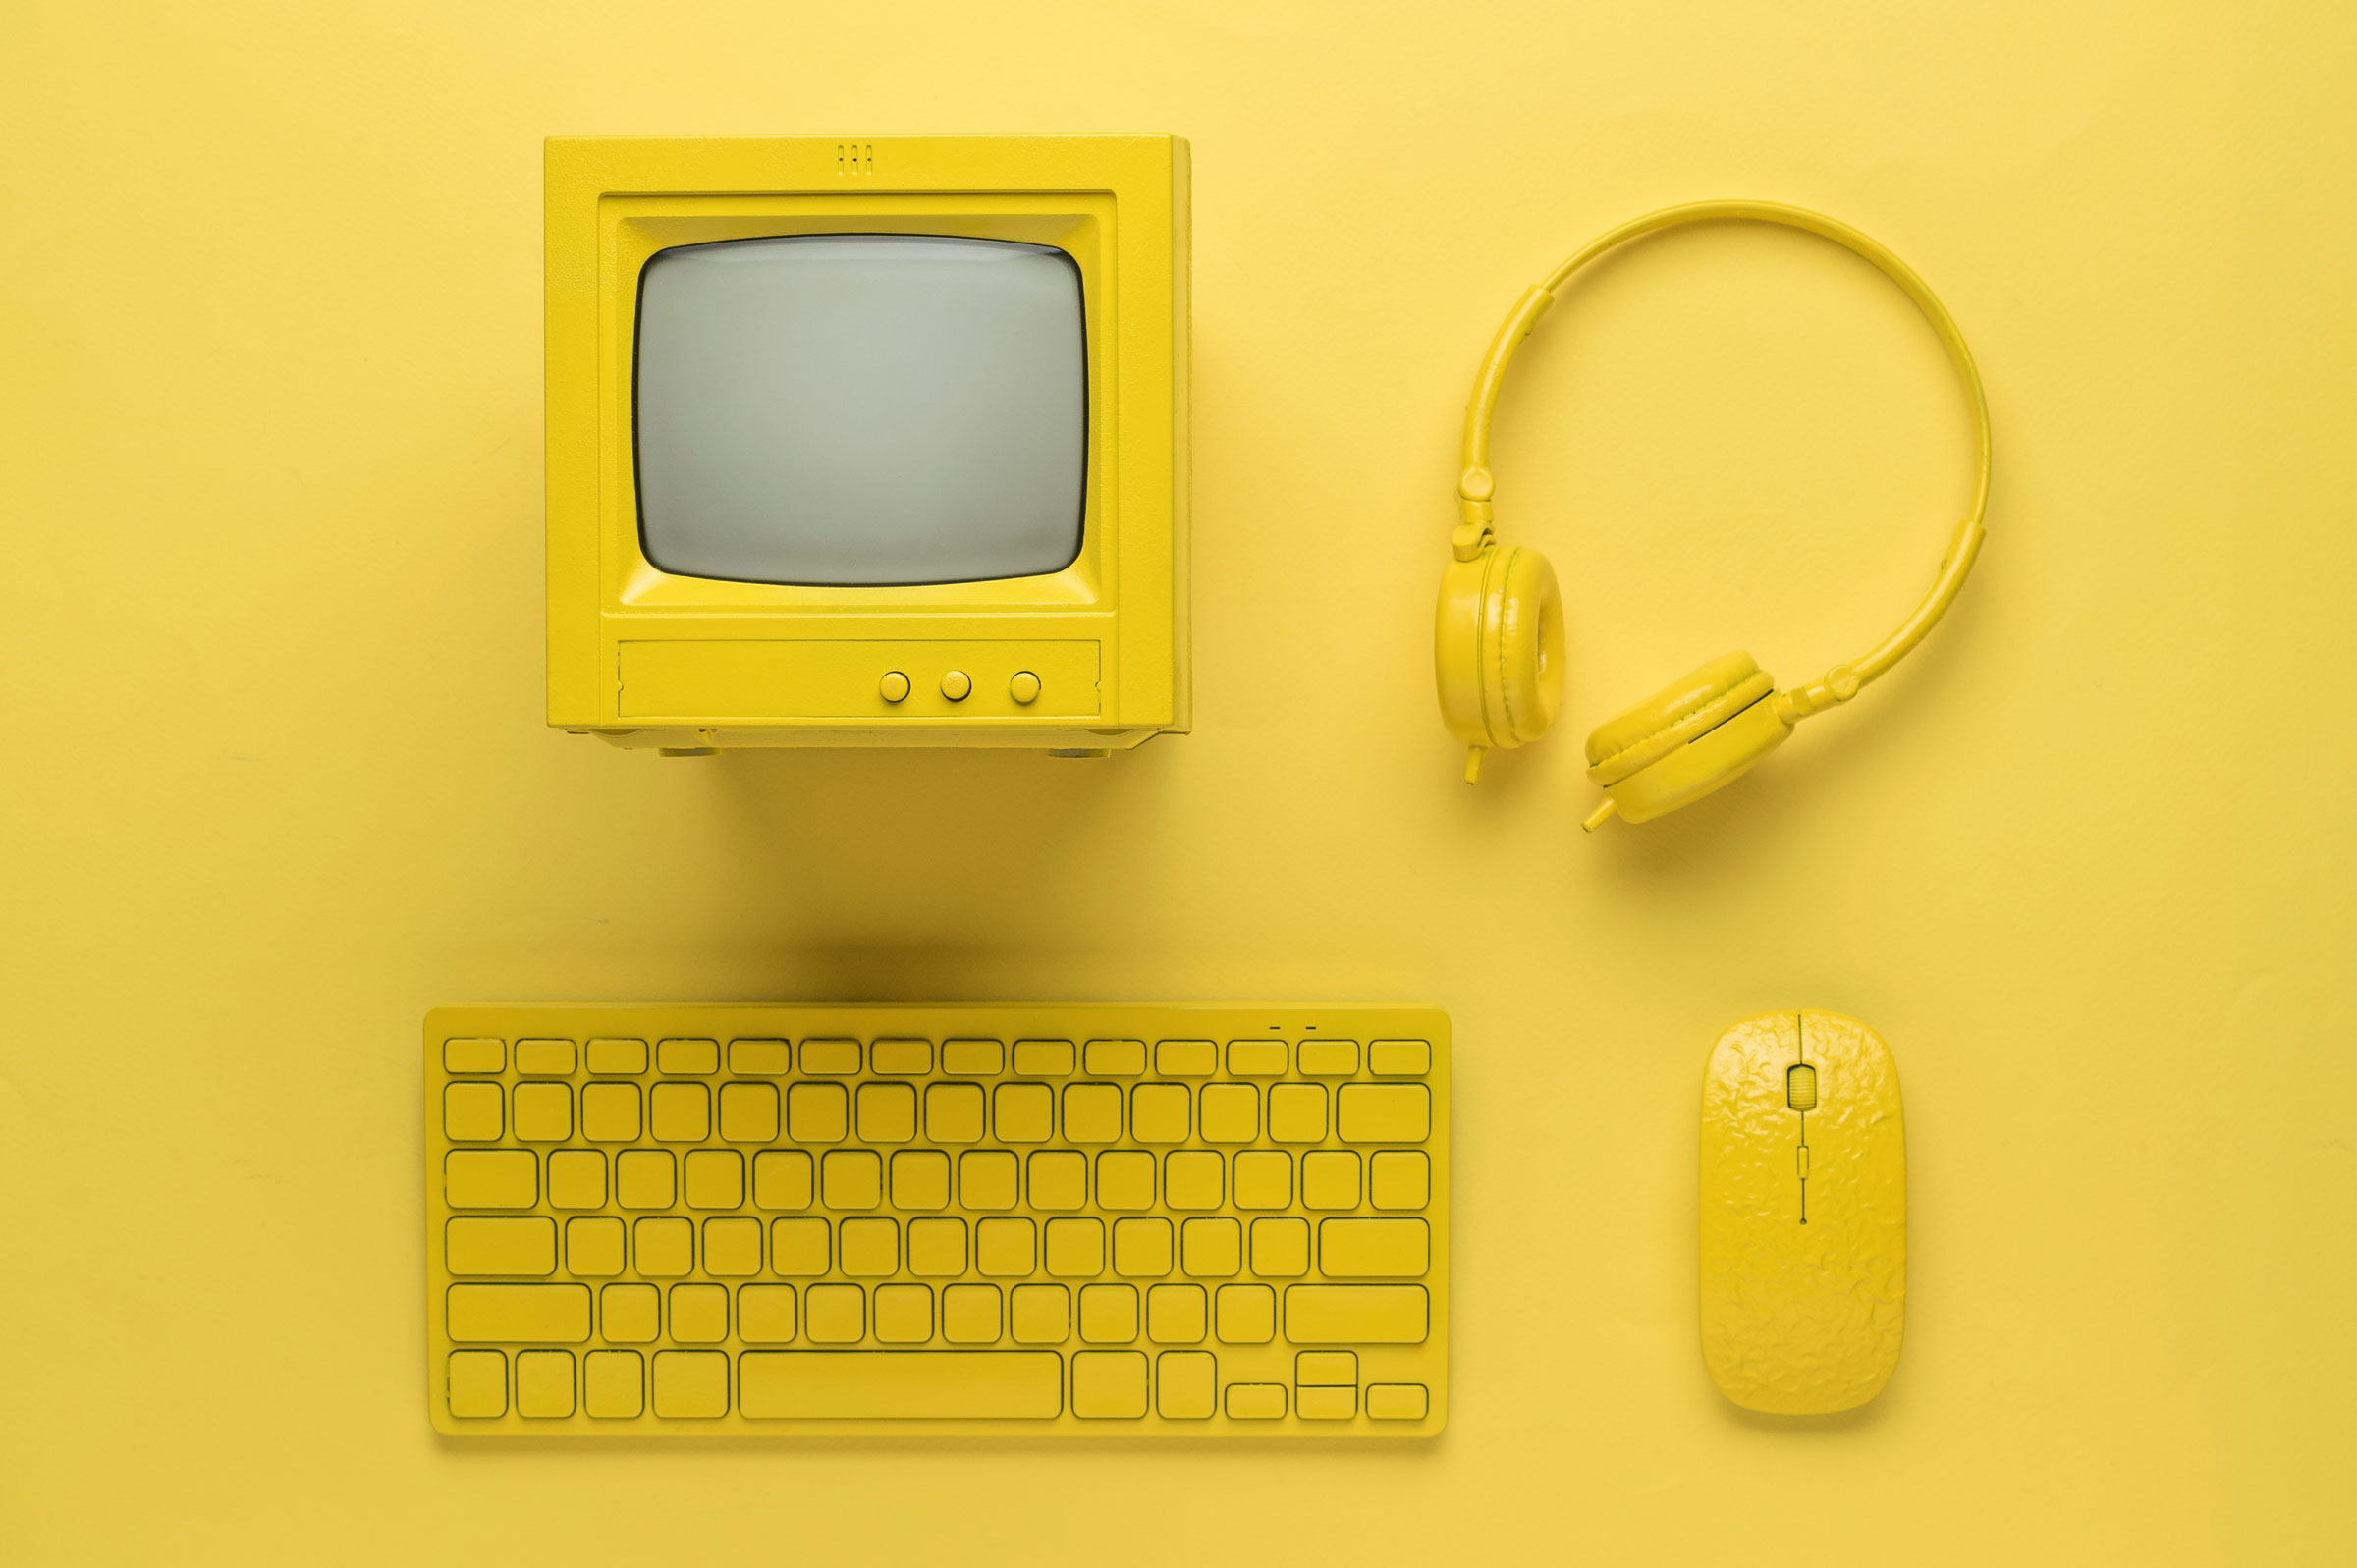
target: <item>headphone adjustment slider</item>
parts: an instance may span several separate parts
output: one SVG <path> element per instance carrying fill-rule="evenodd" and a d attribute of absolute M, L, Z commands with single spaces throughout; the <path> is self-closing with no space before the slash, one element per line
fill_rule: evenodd
<path fill-rule="evenodd" d="M 1852 699 L 1864 684 L 1853 668 L 1844 664 L 1835 666 L 1820 679 L 1807 685 L 1780 694 L 1777 699 L 1781 713 L 1788 724 Z"/>
<path fill-rule="evenodd" d="M 1452 557 L 1459 562 L 1472 562 L 1493 544 L 1494 536 L 1489 524 L 1487 503 L 1469 504 L 1463 506 L 1468 514 L 1451 534 Z M 1478 505 L 1481 514 L 1476 516 L 1469 514 Z"/>

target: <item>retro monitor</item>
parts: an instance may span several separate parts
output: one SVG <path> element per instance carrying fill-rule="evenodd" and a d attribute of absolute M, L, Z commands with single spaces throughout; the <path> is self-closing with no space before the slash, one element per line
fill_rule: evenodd
<path fill-rule="evenodd" d="M 546 144 L 548 722 L 623 745 L 695 754 L 742 745 L 995 745 L 1095 755 L 1188 727 L 1187 447 L 1188 147 L 1175 136 L 557 138 Z"/>

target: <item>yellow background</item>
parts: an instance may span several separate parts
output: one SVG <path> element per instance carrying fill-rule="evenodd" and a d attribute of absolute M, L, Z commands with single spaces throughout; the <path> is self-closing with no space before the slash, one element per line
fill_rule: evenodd
<path fill-rule="evenodd" d="M 2351 966 L 2350 509 L 2353 29 L 2345 7 L 2132 4 L 1325 5 L 86 5 L 0 7 L 7 202 L 0 251 L 1 741 L 0 1524 L 11 1560 L 800 1559 L 1776 1562 L 2318 1562 L 2346 1552 L 2357 1356 L 2357 967 Z M 459 1000 L 1031 998 L 1428 1000 L 1455 1023 L 1453 1421 L 1432 1447 L 715 1445 L 484 1448 L 436 1438 L 424 1415 L 417 1020 Z M 551 133 L 1177 130 L 1194 153 L 1195 733 L 1099 763 L 991 754 L 631 756 L 541 728 L 540 137 Z M 1724 193 L 1820 206 L 1892 243 L 1945 295 L 1982 359 L 2000 441 L 1989 548 L 1957 610 L 1914 661 L 1725 793 L 1667 822 L 1583 838 L 1579 738 L 1605 713 L 1730 646 L 1796 679 L 1877 635 L 1929 574 L 1962 485 L 1962 425 L 1929 335 L 1860 263 L 1798 237 L 1736 230 L 1672 237 L 1599 270 L 1543 327 L 1509 381 L 1498 444 L 1504 528 L 1554 555 L 1571 607 L 1569 709 L 1557 734 L 1467 790 L 1431 698 L 1428 643 L 1461 404 L 1477 354 L 1516 293 L 1595 230 L 1658 203 Z M 1793 1004 L 1852 1013 L 1890 1040 L 1906 1084 L 1913 1218 L 1907 1349 L 1888 1394 L 1856 1416 L 1807 1425 L 1738 1415 L 1707 1383 L 1694 1330 L 1695 1121 L 1703 1058 L 1731 1019 Z"/>

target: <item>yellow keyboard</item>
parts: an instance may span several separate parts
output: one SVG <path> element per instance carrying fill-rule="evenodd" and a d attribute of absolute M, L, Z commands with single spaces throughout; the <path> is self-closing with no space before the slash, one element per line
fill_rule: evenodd
<path fill-rule="evenodd" d="M 434 1427 L 453 1435 L 880 1434 L 1414 1436 L 1438 1433 L 1446 1416 L 1448 1019 L 1440 1010 L 1391 1007 L 715 1006 L 440 1008 L 425 1019 L 429 1406 Z"/>

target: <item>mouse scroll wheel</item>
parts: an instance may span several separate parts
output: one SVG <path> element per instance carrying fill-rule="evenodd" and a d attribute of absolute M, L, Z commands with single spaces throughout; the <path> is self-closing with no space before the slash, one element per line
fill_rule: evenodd
<path fill-rule="evenodd" d="M 1813 1066 L 1804 1063 L 1791 1066 L 1785 1075 L 1787 1105 L 1794 1110 L 1804 1112 L 1815 1109 L 1818 1104 L 1817 1072 Z"/>

